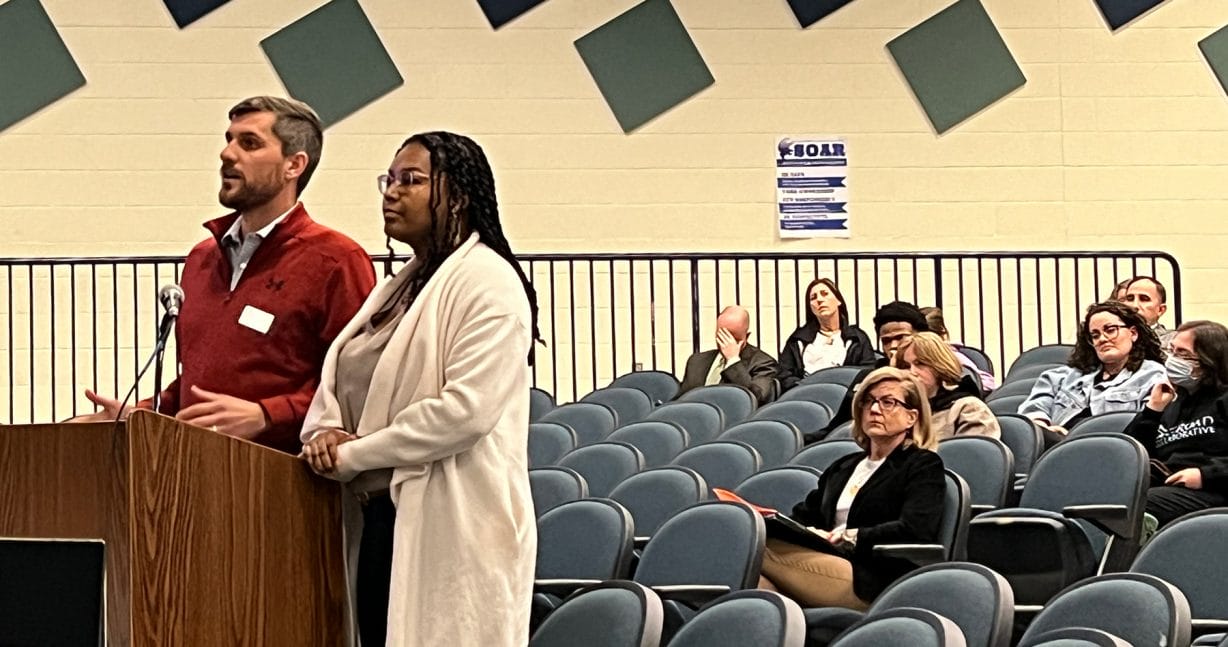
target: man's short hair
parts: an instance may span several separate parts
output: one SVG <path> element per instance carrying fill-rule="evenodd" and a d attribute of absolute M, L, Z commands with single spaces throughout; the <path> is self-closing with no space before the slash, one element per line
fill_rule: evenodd
<path fill-rule="evenodd" d="M 909 323 L 915 332 L 925 332 L 930 330 L 925 316 L 918 307 L 911 303 L 900 301 L 895 301 L 882 306 L 878 310 L 875 315 L 873 321 L 877 335 L 887 323 L 899 322 Z"/>
<path fill-rule="evenodd" d="M 227 117 L 232 120 L 241 115 L 257 112 L 269 112 L 274 114 L 276 118 L 273 127 L 273 134 L 281 141 L 283 157 L 288 157 L 300 152 L 306 153 L 308 160 L 306 167 L 297 180 L 296 195 L 300 195 L 307 185 L 320 160 L 322 149 L 322 128 L 320 120 L 315 111 L 306 103 L 292 99 L 268 96 L 258 96 L 243 100 L 230 109 Z"/>
<path fill-rule="evenodd" d="M 1164 285 L 1152 276 L 1141 275 L 1131 278 L 1126 286 L 1127 291 L 1134 283 L 1145 280 L 1152 282 L 1156 287 L 1160 303 L 1165 304 L 1167 299 L 1166 289 Z"/>

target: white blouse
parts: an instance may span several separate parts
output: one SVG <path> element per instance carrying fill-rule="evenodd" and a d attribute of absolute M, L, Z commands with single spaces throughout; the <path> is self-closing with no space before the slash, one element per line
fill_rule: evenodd
<path fill-rule="evenodd" d="M 846 357 L 849 342 L 844 341 L 838 334 L 834 337 L 827 337 L 820 332 L 811 344 L 801 346 L 803 364 L 805 373 L 808 375 L 822 369 L 842 365 Z"/>
<path fill-rule="evenodd" d="M 868 457 L 859 462 L 847 483 L 837 502 L 835 517 L 835 527 L 832 532 L 837 533 L 842 532 L 846 527 L 849 511 L 856 496 L 859 491 L 883 463 L 885 459 L 872 460 Z"/>

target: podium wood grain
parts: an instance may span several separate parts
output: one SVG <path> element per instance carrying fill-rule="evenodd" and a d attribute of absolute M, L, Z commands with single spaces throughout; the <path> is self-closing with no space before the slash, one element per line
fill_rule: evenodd
<path fill-rule="evenodd" d="M 98 424 L 33 425 L 0 427 L 0 536 L 42 538 L 102 538 L 106 544 L 108 645 L 132 645 L 129 618 L 128 464 L 127 437 L 123 425 Z"/>
<path fill-rule="evenodd" d="M 147 412 L 136 412 L 125 425 L 42 425 L 0 428 L 0 535 L 37 537 L 100 537 L 107 541 L 108 589 L 108 641 L 109 645 L 332 646 L 345 645 L 345 590 L 339 485 L 314 477 L 297 458 Z"/>

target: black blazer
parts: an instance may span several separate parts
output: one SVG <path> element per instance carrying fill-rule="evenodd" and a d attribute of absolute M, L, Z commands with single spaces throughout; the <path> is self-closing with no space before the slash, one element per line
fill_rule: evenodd
<path fill-rule="evenodd" d="M 909 445 L 902 445 L 891 453 L 855 496 L 848 514 L 847 529 L 858 529 L 856 546 L 849 557 L 853 567 L 853 590 L 862 600 L 872 601 L 892 582 L 917 567 L 907 561 L 873 556 L 873 547 L 879 544 L 912 543 L 937 543 L 945 497 L 945 478 L 942 460 L 936 453 Z M 828 530 L 833 529 L 837 502 L 856 467 L 866 456 L 865 452 L 843 457 L 822 474 L 817 487 L 792 512 L 794 518 L 805 525 Z"/>
<path fill-rule="evenodd" d="M 744 387 L 751 391 L 760 405 L 766 404 L 774 398 L 776 389 L 775 382 L 777 363 L 771 356 L 754 346 L 747 343 L 739 354 L 740 361 L 726 368 L 721 375 L 721 384 L 732 384 Z M 680 397 L 687 391 L 704 386 L 709 371 L 719 351 L 714 349 L 693 354 L 687 361 L 684 375 L 676 397 Z"/>

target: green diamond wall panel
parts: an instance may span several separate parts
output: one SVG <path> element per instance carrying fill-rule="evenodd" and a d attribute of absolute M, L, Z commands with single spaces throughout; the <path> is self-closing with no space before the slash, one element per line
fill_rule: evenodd
<path fill-rule="evenodd" d="M 1225 26 L 1199 42 L 1198 46 L 1222 87 L 1228 92 L 1228 26 Z"/>
<path fill-rule="evenodd" d="M 0 6 L 0 132 L 85 85 L 85 78 L 39 0 L 10 0 Z"/>
<path fill-rule="evenodd" d="M 261 45 L 290 95 L 311 105 L 317 112 L 326 128 L 402 85 L 403 79 L 368 19 L 356 0 L 333 0 L 262 41 Z"/>
<path fill-rule="evenodd" d="M 493 28 L 497 29 L 507 23 L 540 4 L 546 0 L 478 0 L 478 4 Z"/>
<path fill-rule="evenodd" d="M 1023 85 L 1026 79 L 979 0 L 959 0 L 888 43 L 888 49 L 936 131 L 940 135 Z"/>
<path fill-rule="evenodd" d="M 576 48 L 624 132 L 630 132 L 714 83 L 712 75 L 669 0 L 647 0 L 575 41 Z"/>

